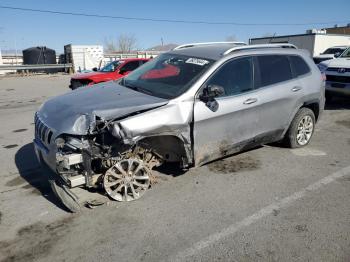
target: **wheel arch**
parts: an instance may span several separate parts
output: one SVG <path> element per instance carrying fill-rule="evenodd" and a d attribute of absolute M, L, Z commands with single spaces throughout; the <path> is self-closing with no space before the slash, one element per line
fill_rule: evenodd
<path fill-rule="evenodd" d="M 309 100 L 302 103 L 301 103 L 293 113 L 290 118 L 287 126 L 284 131 L 282 135 L 283 138 L 288 131 L 291 125 L 293 120 L 301 108 L 308 108 L 313 111 L 313 112 L 315 116 L 315 121 L 317 122 L 319 118 L 320 114 L 320 101 L 317 99 L 312 99 L 314 100 Z"/>
<path fill-rule="evenodd" d="M 180 162 L 185 167 L 192 163 L 192 153 L 190 149 L 191 147 L 185 139 L 181 136 L 174 134 L 161 134 L 152 136 L 144 137 L 138 140 L 135 144 L 147 149 L 149 149 L 160 155 L 165 162 Z"/>
<path fill-rule="evenodd" d="M 315 116 L 315 121 L 317 122 L 319 118 L 320 112 L 320 102 L 317 100 L 311 100 L 309 101 L 304 103 L 299 109 L 299 110 L 304 107 L 304 108 L 308 108 L 313 111 L 313 112 Z"/>

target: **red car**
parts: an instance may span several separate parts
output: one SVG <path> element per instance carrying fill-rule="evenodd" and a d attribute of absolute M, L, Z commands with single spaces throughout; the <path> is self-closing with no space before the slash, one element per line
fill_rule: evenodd
<path fill-rule="evenodd" d="M 94 72 L 87 73 L 83 73 L 75 75 L 71 78 L 70 86 L 69 87 L 73 90 L 79 87 L 87 85 L 92 85 L 97 83 L 109 81 L 114 80 L 121 78 L 137 68 L 148 61 L 150 59 L 142 58 L 133 58 L 129 59 L 116 60 L 110 63 L 105 66 L 99 70 L 96 68 L 94 68 Z"/>

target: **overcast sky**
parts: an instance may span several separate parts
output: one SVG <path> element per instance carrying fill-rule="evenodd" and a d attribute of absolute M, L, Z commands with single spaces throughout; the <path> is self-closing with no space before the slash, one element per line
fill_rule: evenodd
<path fill-rule="evenodd" d="M 161 43 L 161 37 L 165 43 L 179 43 L 206 41 L 221 41 L 232 35 L 236 36 L 237 40 L 246 41 L 252 37 L 259 37 L 266 34 L 289 34 L 304 33 L 306 29 L 318 27 L 322 28 L 328 25 L 305 25 L 273 26 L 259 25 L 269 23 L 277 24 L 284 23 L 292 24 L 299 23 L 333 22 L 327 26 L 334 26 L 333 21 L 350 21 L 350 0 L 316 1 L 311 0 L 277 1 L 252 1 L 216 0 L 204 1 L 196 0 L 158 1 L 130 0 L 126 1 L 68 0 L 51 1 L 45 0 L 0 0 L 0 5 L 68 12 L 73 12 L 106 15 L 161 19 L 188 20 L 196 20 L 212 22 L 223 22 L 254 23 L 259 24 L 254 26 L 189 24 L 141 21 L 137 21 L 49 14 L 14 10 L 0 9 L 0 49 L 15 49 L 15 43 L 18 49 L 24 49 L 32 46 L 43 45 L 61 52 L 65 44 L 103 44 L 105 38 L 117 38 L 118 34 L 127 33 L 133 34 L 137 39 L 139 48 L 147 48 Z"/>

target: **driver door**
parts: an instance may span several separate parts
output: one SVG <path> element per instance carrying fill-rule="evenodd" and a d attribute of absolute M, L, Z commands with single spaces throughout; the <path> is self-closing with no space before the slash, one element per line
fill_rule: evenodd
<path fill-rule="evenodd" d="M 254 72 L 253 59 L 250 57 L 244 57 L 231 60 L 222 65 L 208 80 L 204 86 L 213 85 L 219 85 L 226 91 L 220 96 L 215 98 L 209 103 L 199 98 L 195 98 L 194 109 L 194 127 L 193 131 L 194 139 L 194 153 L 195 165 L 200 165 L 213 160 L 242 150 L 252 139 L 256 134 L 257 117 L 256 106 L 258 102 L 254 88 Z"/>

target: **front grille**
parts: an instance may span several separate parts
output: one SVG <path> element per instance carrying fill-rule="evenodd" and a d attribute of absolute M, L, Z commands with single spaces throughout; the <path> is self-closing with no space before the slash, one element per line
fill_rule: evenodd
<path fill-rule="evenodd" d="M 350 78 L 349 76 L 345 76 L 331 75 L 326 75 L 326 80 L 329 81 L 335 82 L 346 83 L 350 83 Z"/>
<path fill-rule="evenodd" d="M 51 129 L 46 125 L 45 125 L 39 117 L 38 114 L 35 114 L 34 122 L 35 124 L 35 137 L 45 144 L 50 144 L 53 133 Z"/>
<path fill-rule="evenodd" d="M 342 68 L 334 67 L 330 67 L 326 69 L 328 70 L 327 71 L 337 72 L 341 69 L 345 70 L 341 72 L 343 73 L 350 72 L 350 68 Z"/>
<path fill-rule="evenodd" d="M 85 79 L 71 79 L 70 84 L 70 88 L 73 89 L 73 90 L 78 88 L 82 86 L 85 86 L 92 82 L 91 80 Z"/>

